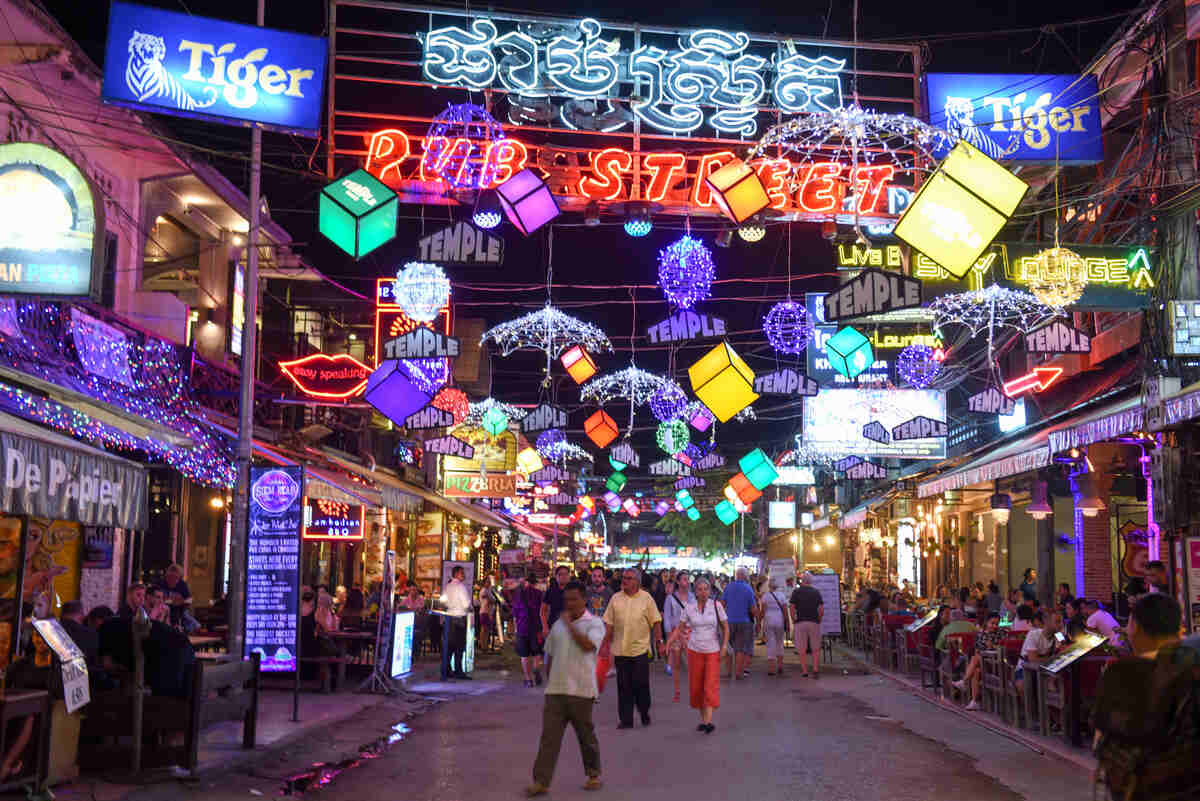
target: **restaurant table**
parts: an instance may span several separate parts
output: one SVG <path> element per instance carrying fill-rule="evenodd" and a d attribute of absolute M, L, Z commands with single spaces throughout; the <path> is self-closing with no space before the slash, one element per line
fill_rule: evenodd
<path fill-rule="evenodd" d="M 0 782 L 0 792 L 23 788 L 31 784 L 38 793 L 45 787 L 49 769 L 50 731 L 50 716 L 51 704 L 48 692 L 41 690 L 22 690 L 8 689 L 0 700 L 0 758 L 6 753 L 10 746 L 9 738 L 10 728 L 14 737 L 19 736 L 19 727 L 14 723 L 32 715 L 35 720 L 34 727 L 27 753 L 33 753 L 33 760 L 27 760 L 17 775 Z"/>
<path fill-rule="evenodd" d="M 188 640 L 197 651 L 209 649 L 213 646 L 224 646 L 226 637 L 213 635 L 189 635 Z"/>
<path fill-rule="evenodd" d="M 345 686 L 348 658 L 348 649 L 352 642 L 374 641 L 376 636 L 374 632 L 360 631 L 338 631 L 327 634 L 334 642 L 338 651 L 337 676 L 339 689 Z"/>

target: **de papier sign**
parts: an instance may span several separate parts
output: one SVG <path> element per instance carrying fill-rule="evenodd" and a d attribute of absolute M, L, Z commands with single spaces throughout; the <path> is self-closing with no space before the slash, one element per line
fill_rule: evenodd
<path fill-rule="evenodd" d="M 832 322 L 884 314 L 895 311 L 919 307 L 922 302 L 922 284 L 920 280 L 896 273 L 873 269 L 867 269 L 824 297 L 824 320 Z"/>

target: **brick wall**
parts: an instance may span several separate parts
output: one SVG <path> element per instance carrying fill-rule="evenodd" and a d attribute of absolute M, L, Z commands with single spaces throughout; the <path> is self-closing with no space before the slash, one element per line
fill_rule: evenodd
<path fill-rule="evenodd" d="M 1077 541 L 1078 556 L 1083 564 L 1077 566 L 1077 575 L 1081 580 L 1077 595 L 1098 600 L 1106 605 L 1110 605 L 1114 589 L 1113 583 L 1110 524 L 1109 513 L 1107 509 L 1094 517 L 1085 517 L 1079 511 L 1075 511 L 1075 530 Z M 1094 481 L 1097 495 L 1108 504 L 1112 480 L 1107 474 L 1096 473 Z"/>

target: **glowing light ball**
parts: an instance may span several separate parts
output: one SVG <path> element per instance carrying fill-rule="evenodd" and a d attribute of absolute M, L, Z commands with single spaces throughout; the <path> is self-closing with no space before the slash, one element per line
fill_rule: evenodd
<path fill-rule="evenodd" d="M 585 433 L 597 446 L 602 448 L 607 446 L 617 437 L 619 432 L 616 424 L 610 416 L 601 409 L 585 420 Z"/>
<path fill-rule="evenodd" d="M 649 403 L 651 411 L 658 420 L 667 421 L 678 417 L 687 405 L 688 401 L 686 395 L 680 387 L 672 381 L 664 383 L 651 397 Z"/>
<path fill-rule="evenodd" d="M 553 428 L 540 433 L 536 440 L 536 447 L 538 452 L 544 455 L 548 455 L 558 447 L 566 443 L 567 437 L 565 433 L 560 429 Z"/>
<path fill-rule="evenodd" d="M 540 454 L 533 448 L 527 447 L 517 454 L 516 463 L 518 471 L 527 475 L 531 475 L 544 467 L 544 463 Z"/>
<path fill-rule="evenodd" d="M 634 218 L 626 221 L 623 226 L 626 233 L 631 237 L 638 238 L 643 237 L 649 234 L 653 227 L 652 221 L 648 218 Z"/>
<path fill-rule="evenodd" d="M 449 105 L 446 110 L 435 116 L 424 141 L 426 155 L 423 162 L 446 183 L 457 189 L 468 189 L 486 187 L 492 183 L 498 168 L 497 160 L 485 158 L 492 142 L 505 138 L 503 128 L 483 107 L 472 103 Z"/>
<path fill-rule="evenodd" d="M 597 372 L 596 364 L 590 355 L 582 346 L 576 345 L 567 350 L 561 358 L 561 362 L 570 376 L 577 384 L 581 384 Z"/>
<path fill-rule="evenodd" d="M 729 500 L 723 500 L 714 507 L 714 511 L 719 520 L 726 525 L 730 525 L 737 520 L 739 513 Z"/>
<path fill-rule="evenodd" d="M 359 169 L 323 188 L 319 199 L 318 226 L 320 233 L 357 260 L 396 237 L 398 203 L 397 194 L 365 170 Z"/>
<path fill-rule="evenodd" d="M 446 305 L 450 296 L 450 281 L 439 266 L 422 262 L 409 262 L 397 275 L 394 292 L 396 301 L 410 318 L 419 322 L 431 322 Z"/>
<path fill-rule="evenodd" d="M 756 448 L 742 457 L 738 462 L 742 472 L 756 490 L 762 490 L 771 484 L 779 475 L 773 463 L 761 449 Z"/>
<path fill-rule="evenodd" d="M 492 407 L 485 412 L 482 418 L 481 424 L 483 429 L 492 436 L 497 436 L 508 429 L 509 422 L 509 418 L 502 410 L 497 407 Z"/>
<path fill-rule="evenodd" d="M 760 396 L 753 390 L 754 374 L 745 362 L 725 341 L 716 346 L 689 368 L 689 377 L 693 391 L 700 400 L 721 422 L 726 422 Z"/>
<path fill-rule="evenodd" d="M 691 507 L 686 510 L 687 517 L 694 522 L 699 520 L 701 516 L 699 510 L 694 507 Z"/>
<path fill-rule="evenodd" d="M 556 201 L 548 186 L 533 170 L 526 168 L 515 174 L 496 189 L 502 206 L 511 223 L 523 234 L 527 236 L 555 218 L 561 213 Z"/>
<path fill-rule="evenodd" d="M 868 338 L 850 325 L 841 329 L 826 341 L 826 355 L 834 369 L 847 378 L 853 379 L 871 366 L 874 361 L 873 349 Z"/>
<path fill-rule="evenodd" d="M 669 454 L 679 453 L 689 442 L 690 436 L 687 424 L 679 420 L 669 420 L 659 424 L 656 433 L 656 441 L 661 450 Z"/>
<path fill-rule="evenodd" d="M 814 327 L 803 304 L 788 300 L 776 303 L 763 319 L 763 329 L 768 341 L 775 350 L 782 353 L 799 354 L 803 352 L 811 340 Z"/>
<path fill-rule="evenodd" d="M 897 357 L 896 364 L 899 375 L 912 386 L 921 389 L 929 387 L 935 380 L 941 369 L 941 362 L 935 358 L 935 353 L 932 347 L 924 345 L 909 345 L 902 350 Z"/>
<path fill-rule="evenodd" d="M 748 243 L 755 243 L 760 241 L 766 236 L 766 228 L 760 224 L 754 223 L 748 223 L 738 227 L 738 234 L 741 239 Z"/>
<path fill-rule="evenodd" d="M 697 239 L 685 235 L 659 253 L 659 283 L 667 299 L 680 308 L 689 309 L 697 302 L 711 296 L 711 286 L 716 272 L 710 250 Z"/>
<path fill-rule="evenodd" d="M 461 423 L 469 413 L 469 399 L 465 392 L 453 387 L 445 387 L 439 391 L 432 401 L 432 405 L 438 408 L 451 413 L 456 424 Z"/>
<path fill-rule="evenodd" d="M 754 169 L 740 159 L 735 159 L 708 176 L 706 182 L 721 209 L 735 224 L 740 225 L 752 216 L 770 205 L 770 199 L 763 184 Z"/>
<path fill-rule="evenodd" d="M 615 472 L 610 475 L 606 482 L 606 489 L 613 492 L 619 492 L 623 489 L 627 482 L 626 476 L 620 472 Z"/>

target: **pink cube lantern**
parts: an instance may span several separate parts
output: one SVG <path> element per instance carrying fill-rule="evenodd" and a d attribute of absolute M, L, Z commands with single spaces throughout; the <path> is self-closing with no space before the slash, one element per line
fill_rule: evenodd
<path fill-rule="evenodd" d="M 635 518 L 639 516 L 641 510 L 634 498 L 627 498 L 622 505 L 623 508 L 628 515 Z"/>
<path fill-rule="evenodd" d="M 527 168 L 515 174 L 496 189 L 503 208 L 510 222 L 523 234 L 527 236 L 558 216 L 561 212 L 549 188 L 533 170 Z"/>
<path fill-rule="evenodd" d="M 711 426 L 715 420 L 715 416 L 704 406 L 700 404 L 695 412 L 692 416 L 689 422 L 694 428 L 701 432 L 707 431 Z"/>

